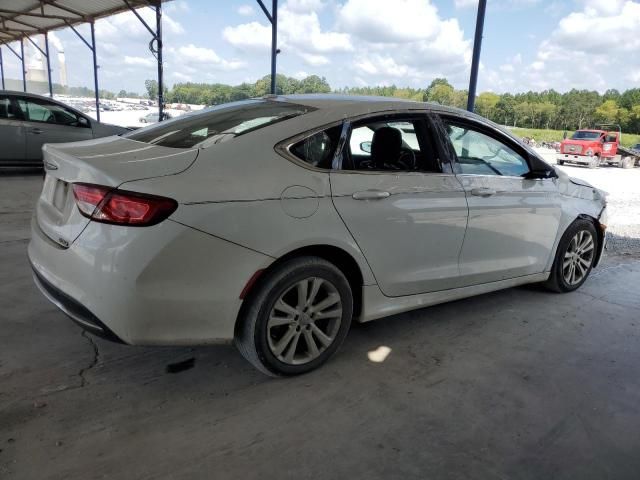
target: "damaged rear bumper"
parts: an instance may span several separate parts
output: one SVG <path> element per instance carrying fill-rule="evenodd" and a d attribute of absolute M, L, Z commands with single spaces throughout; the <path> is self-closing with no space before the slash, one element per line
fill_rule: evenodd
<path fill-rule="evenodd" d="M 83 305 L 66 294 L 46 280 L 32 265 L 34 282 L 41 292 L 49 301 L 55 305 L 72 320 L 84 329 L 97 336 L 118 343 L 126 343 L 120 338 Z"/>

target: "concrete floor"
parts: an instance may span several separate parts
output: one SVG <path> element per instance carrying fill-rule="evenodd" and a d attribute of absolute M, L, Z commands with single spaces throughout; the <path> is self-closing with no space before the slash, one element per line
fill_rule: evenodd
<path fill-rule="evenodd" d="M 355 327 L 337 357 L 320 370 L 298 378 L 272 381 L 253 370 L 232 347 L 184 348 L 144 348 L 116 345 L 85 335 L 41 296 L 33 285 L 26 258 L 29 213 L 40 184 L 39 176 L 2 176 L 0 184 L 0 479 L 236 479 L 306 478 L 323 479 L 640 479 L 640 302 L 640 256 L 608 256 L 580 291 L 565 295 L 552 294 L 535 287 L 519 288 L 438 306 Z M 167 365 L 194 358 L 194 368 L 167 374 Z M 370 353 L 384 346 L 392 350 L 383 362 L 372 362 Z"/>

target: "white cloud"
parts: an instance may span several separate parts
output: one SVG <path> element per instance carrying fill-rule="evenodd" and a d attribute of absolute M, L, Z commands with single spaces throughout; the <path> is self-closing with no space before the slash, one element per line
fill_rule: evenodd
<path fill-rule="evenodd" d="M 431 38 L 438 33 L 439 19 L 436 8 L 427 0 L 348 0 L 338 11 L 338 24 L 341 30 L 373 43 L 399 43 Z"/>
<path fill-rule="evenodd" d="M 124 62 L 126 65 L 141 66 L 150 67 L 156 64 L 155 59 L 139 57 L 135 56 L 130 56 L 124 55 Z"/>
<path fill-rule="evenodd" d="M 179 72 L 172 72 L 170 76 L 179 82 L 188 82 L 192 81 L 192 77 L 189 75 Z"/>
<path fill-rule="evenodd" d="M 179 47 L 175 50 L 175 59 L 179 60 L 181 63 L 192 64 L 205 64 L 211 66 L 217 66 L 232 70 L 241 68 L 245 66 L 244 62 L 232 60 L 232 61 L 225 60 L 219 57 L 213 49 L 203 47 L 199 47 L 192 44 L 190 44 Z"/>
<path fill-rule="evenodd" d="M 304 7 L 316 5 L 320 9 L 323 3 L 309 0 L 293 2 L 290 0 L 281 6 L 278 15 L 278 48 L 285 54 L 292 54 L 299 57 L 308 64 L 314 66 L 327 65 L 330 61 L 326 54 L 352 51 L 353 47 L 350 36 L 345 33 L 323 30 L 321 26 L 319 17 L 315 11 L 304 11 Z M 255 21 L 234 26 L 228 26 L 223 29 L 223 37 L 227 42 L 245 53 L 266 53 L 271 47 L 271 25 Z"/>
<path fill-rule="evenodd" d="M 95 25 L 96 27 L 96 35 L 100 42 L 105 41 L 115 41 L 121 44 L 123 39 L 132 39 L 139 40 L 143 38 L 149 38 L 150 34 L 137 17 L 131 12 L 125 12 L 120 14 L 98 20 Z M 180 35 L 185 32 L 183 26 L 170 15 L 165 12 L 162 17 L 163 34 Z M 140 8 L 136 10 L 149 26 L 155 26 L 155 12 L 148 8 Z"/>
<path fill-rule="evenodd" d="M 176 12 L 187 13 L 191 11 L 191 10 L 186 0 L 177 0 L 175 1 L 167 2 L 166 6 L 163 6 L 163 13 L 171 13 Z"/>
<path fill-rule="evenodd" d="M 330 64 L 330 60 L 326 56 L 306 53 L 299 53 L 300 57 L 310 66 L 318 66 Z"/>
<path fill-rule="evenodd" d="M 501 75 L 494 71 L 483 80 L 483 88 L 490 86 L 500 91 L 513 90 L 521 91 L 529 89 L 538 90 L 552 88 L 563 91 L 573 88 L 605 90 L 611 88 L 625 89 L 634 86 L 640 79 L 640 73 L 634 76 L 633 72 L 640 72 L 640 56 L 636 55 L 640 48 L 640 2 L 628 0 L 581 0 L 579 9 L 560 18 L 551 34 L 539 44 L 535 56 L 526 60 L 519 56 L 519 62 L 512 61 L 499 67 Z"/>
<path fill-rule="evenodd" d="M 196 46 L 192 44 L 179 47 L 177 50 L 178 54 L 184 59 L 189 62 L 200 63 L 220 63 L 220 57 L 216 54 L 214 50 Z"/>
<path fill-rule="evenodd" d="M 267 52 L 271 47 L 271 27 L 263 25 L 256 21 L 244 24 L 233 27 L 225 27 L 223 31 L 223 38 L 229 43 L 243 51 L 248 51 Z"/>
<path fill-rule="evenodd" d="M 322 10 L 325 6 L 325 2 L 322 0 L 289 0 L 286 2 L 286 6 L 290 11 L 298 13 L 306 13 L 312 11 L 317 11 Z"/>
<path fill-rule="evenodd" d="M 455 8 L 458 9 L 462 9 L 466 8 L 475 7 L 478 5 L 478 0 L 454 0 Z"/>
<path fill-rule="evenodd" d="M 316 9 L 324 7 L 324 3 L 312 0 L 290 0 L 282 4 L 279 14 L 278 46 L 283 56 L 299 58 L 306 64 L 316 68 L 326 67 L 340 54 L 339 61 L 356 76 L 369 78 L 370 83 L 403 79 L 418 85 L 437 76 L 446 75 L 454 81 L 466 78 L 471 55 L 471 45 L 456 19 L 441 19 L 436 8 L 429 0 L 347 0 L 335 7 L 336 29 L 332 30 L 322 26 Z M 223 39 L 246 54 L 254 53 L 264 55 L 269 50 L 271 42 L 271 27 L 265 22 L 255 21 L 227 27 L 223 31 Z"/>
<path fill-rule="evenodd" d="M 244 16 L 251 16 L 255 15 L 255 10 L 253 6 L 251 5 L 243 4 L 238 7 L 236 11 L 239 15 Z"/>

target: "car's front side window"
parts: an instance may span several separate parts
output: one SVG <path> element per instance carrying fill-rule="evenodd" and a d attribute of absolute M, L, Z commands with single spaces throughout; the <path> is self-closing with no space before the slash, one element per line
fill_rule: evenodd
<path fill-rule="evenodd" d="M 19 104 L 25 119 L 29 121 L 36 122 L 50 123 L 69 126 L 79 126 L 80 123 L 76 114 L 61 106 L 53 103 L 37 102 L 23 99 L 19 99 Z"/>
<path fill-rule="evenodd" d="M 362 120 L 354 123 L 351 129 L 350 136 L 343 152 L 341 170 L 376 171 L 413 171 L 438 173 L 442 171 L 429 130 L 426 118 L 422 116 L 414 116 L 394 115 Z"/>
<path fill-rule="evenodd" d="M 530 169 L 526 159 L 507 145 L 481 132 L 462 125 L 446 122 L 446 128 L 451 143 L 456 154 L 461 173 L 465 174 L 511 176 L 522 176 L 528 173 Z"/>

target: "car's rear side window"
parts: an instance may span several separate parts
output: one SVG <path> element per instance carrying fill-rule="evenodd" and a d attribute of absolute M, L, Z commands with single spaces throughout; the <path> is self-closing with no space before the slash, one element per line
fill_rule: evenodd
<path fill-rule="evenodd" d="M 0 96 L 0 118 L 5 119 L 21 119 L 20 112 L 15 108 L 15 104 L 12 101 L 10 97 L 4 96 Z"/>
<path fill-rule="evenodd" d="M 130 133 L 124 136 L 133 140 L 161 146 L 177 148 L 199 148 L 227 141 L 236 137 L 281 121 L 301 115 L 313 110 L 314 108 L 286 102 L 267 100 L 246 100 L 212 107 L 200 112 L 189 114 L 145 128 Z"/>
<path fill-rule="evenodd" d="M 309 136 L 293 145 L 290 150 L 296 157 L 314 167 L 321 168 L 330 169 L 335 151 L 339 141 L 342 128 L 342 124 L 332 127 Z"/>

